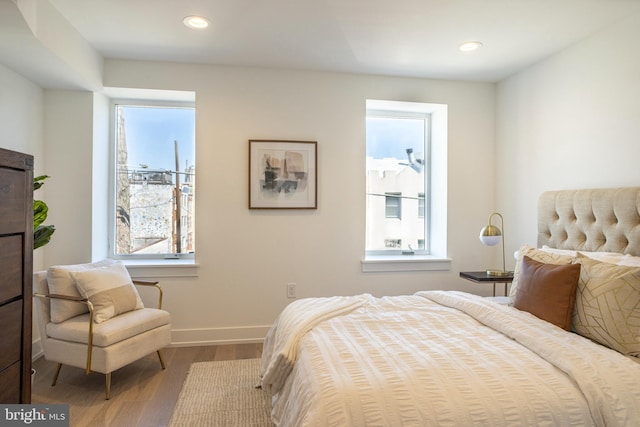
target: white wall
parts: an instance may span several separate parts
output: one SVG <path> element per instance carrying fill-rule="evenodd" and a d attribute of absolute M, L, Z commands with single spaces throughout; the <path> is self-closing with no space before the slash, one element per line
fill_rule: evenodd
<path fill-rule="evenodd" d="M 42 132 L 43 113 L 42 108 L 43 90 L 33 83 L 0 64 L 0 85 L 2 89 L 0 93 L 0 123 L 2 130 L 2 136 L 1 147 L 7 149 L 37 155 L 42 153 Z M 42 162 L 35 165 L 36 170 L 42 170 Z"/>
<path fill-rule="evenodd" d="M 90 260 L 92 247 L 92 213 L 93 115 L 94 93 L 83 91 L 46 90 L 44 99 L 45 117 L 44 123 L 45 137 L 45 156 L 47 160 L 47 174 L 51 176 L 47 181 L 47 203 L 49 207 L 48 223 L 56 225 L 56 230 L 50 242 L 44 249 L 46 266 L 61 264 L 73 264 Z"/>
<path fill-rule="evenodd" d="M 46 174 L 46 165 L 44 153 L 43 128 L 43 90 L 33 83 L 0 64 L 0 126 L 2 138 L 0 142 L 0 147 L 11 150 L 34 155 L 34 176 Z M 44 247 L 34 251 L 33 262 L 34 271 L 44 268 Z M 46 185 L 34 193 L 35 199 L 46 199 Z M 36 320 L 34 316 L 33 323 L 34 327 L 33 334 L 33 341 L 40 340 Z M 34 348 L 34 353 L 38 352 L 40 348 Z"/>
<path fill-rule="evenodd" d="M 366 291 L 376 295 L 404 294 L 423 289 L 460 289 L 489 294 L 490 287 L 479 287 L 457 277 L 460 270 L 483 269 L 498 252 L 481 245 L 476 236 L 494 207 L 494 84 L 470 83 L 313 72 L 109 60 L 105 68 L 105 86 L 196 91 L 197 181 L 196 206 L 198 278 L 163 278 L 166 308 L 172 312 L 173 339 L 176 344 L 260 339 L 282 308 L 292 300 L 286 298 L 286 283 L 296 282 L 298 297 L 358 294 Z M 449 104 L 449 254 L 453 261 L 452 271 L 399 273 L 362 273 L 360 262 L 364 252 L 365 128 L 365 100 L 369 98 Z M 91 147 L 90 133 L 92 93 L 47 91 L 47 97 L 48 161 L 57 178 L 48 183 L 57 200 L 51 200 L 58 232 L 53 243 L 45 248 L 51 263 L 91 261 L 91 197 L 90 181 Z M 318 140 L 319 183 L 319 209 L 315 211 L 250 211 L 247 207 L 248 139 Z M 69 187 L 78 192 L 71 198 Z"/>
<path fill-rule="evenodd" d="M 640 16 L 635 16 L 607 29 L 552 57 L 501 82 L 497 88 L 497 195 L 499 208 L 503 211 L 510 230 L 506 240 L 512 252 L 522 243 L 537 244 L 536 204 L 541 191 L 580 188 L 599 188 L 640 185 L 640 56 L 632 44 L 640 35 Z"/>
<path fill-rule="evenodd" d="M 158 89 L 191 90 L 196 91 L 198 176 L 197 211 L 197 259 L 201 266 L 197 278 L 164 278 L 166 308 L 172 312 L 175 343 L 258 340 L 286 304 L 286 283 L 296 282 L 298 297 L 370 292 L 376 295 L 411 293 L 421 289 L 464 289 L 489 294 L 489 287 L 478 287 L 457 277 L 460 270 L 480 269 L 491 263 L 498 251 L 481 246 L 476 236 L 494 206 L 495 85 L 487 84 L 266 69 L 122 61 L 106 61 L 104 86 Z M 362 273 L 360 261 L 364 253 L 365 127 L 365 102 L 366 98 L 448 104 L 449 128 L 448 199 L 449 255 L 453 260 L 451 271 L 398 273 Z M 35 253 L 35 270 L 55 264 L 83 262 L 105 257 L 107 189 L 106 170 L 108 147 L 108 100 L 101 94 L 88 91 L 41 88 L 23 76 L 0 66 L 0 123 L 3 127 L 2 147 L 34 154 L 37 172 L 52 176 L 38 195 L 50 205 L 50 221 L 57 229 L 51 243 Z M 247 207 L 247 140 L 257 138 L 318 140 L 319 182 L 319 209 L 315 211 L 250 211 Z M 78 87 L 86 87 L 85 79 L 79 78 Z"/>
<path fill-rule="evenodd" d="M 0 126 L 1 132 L 0 147 L 11 150 L 34 155 L 34 176 L 46 174 L 46 164 L 44 155 L 43 124 L 44 117 L 43 106 L 43 100 L 44 96 L 42 88 L 0 64 Z M 42 269 L 44 264 L 43 249 L 34 251 L 34 269 Z M 34 194 L 36 199 L 46 199 L 47 184 Z"/>

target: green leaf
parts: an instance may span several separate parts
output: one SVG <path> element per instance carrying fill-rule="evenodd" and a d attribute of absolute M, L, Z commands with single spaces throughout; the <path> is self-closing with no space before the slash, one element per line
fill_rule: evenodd
<path fill-rule="evenodd" d="M 48 215 L 48 207 L 46 203 L 40 200 L 34 200 L 34 230 L 43 223 L 46 219 Z"/>
<path fill-rule="evenodd" d="M 51 237 L 55 231 L 55 226 L 51 225 L 46 226 L 41 224 L 46 220 L 48 213 L 48 206 L 44 201 L 38 200 L 34 200 L 33 205 L 34 240 L 33 241 L 34 250 L 49 243 Z M 34 178 L 33 183 L 33 187 L 34 191 L 40 188 L 44 185 L 44 181 L 50 176 L 46 175 L 41 175 Z"/>
<path fill-rule="evenodd" d="M 45 226 L 40 225 L 35 229 L 34 234 L 34 250 L 49 243 L 51 237 L 55 231 L 55 226 L 51 225 Z"/>
<path fill-rule="evenodd" d="M 38 189 L 44 185 L 44 180 L 45 180 L 50 177 L 47 175 L 41 175 L 34 178 L 34 191 Z"/>

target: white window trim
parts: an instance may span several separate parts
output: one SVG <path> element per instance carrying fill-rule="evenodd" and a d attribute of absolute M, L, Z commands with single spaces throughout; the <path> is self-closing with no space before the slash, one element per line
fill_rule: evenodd
<path fill-rule="evenodd" d="M 362 272 L 395 272 L 418 271 L 446 271 L 451 270 L 451 266 L 452 260 L 448 258 L 443 258 L 432 256 L 410 255 L 398 255 L 394 256 L 378 255 L 367 255 L 361 262 L 362 268 Z"/>
<path fill-rule="evenodd" d="M 426 113 L 431 115 L 430 146 L 430 176 L 429 188 L 425 192 L 431 191 L 430 203 L 425 202 L 425 209 L 430 219 L 428 226 L 429 245 L 430 255 L 390 255 L 366 253 L 361 262 L 362 272 L 384 272 L 417 271 L 451 270 L 452 261 L 447 255 L 447 204 L 448 124 L 448 106 L 444 104 L 437 104 L 375 100 L 366 100 L 366 110 L 399 110 L 418 113 Z M 439 210 L 432 210 L 431 206 L 438 206 Z"/>
<path fill-rule="evenodd" d="M 132 277 L 140 278 L 169 277 L 194 277 L 198 275 L 199 264 L 196 262 L 194 253 L 181 254 L 168 256 L 163 254 L 129 255 L 116 255 L 113 247 L 115 236 L 115 201 L 114 197 L 115 191 L 115 171 L 113 167 L 113 161 L 115 154 L 115 105 L 130 105 L 151 106 L 195 108 L 195 92 L 187 91 L 157 90 L 118 88 L 105 88 L 105 94 L 109 99 L 109 117 L 110 129 L 108 206 L 109 210 L 107 231 L 108 237 L 106 242 L 108 247 L 106 252 L 110 258 L 122 261 L 128 269 Z"/>
<path fill-rule="evenodd" d="M 160 260 L 141 259 L 139 260 L 124 260 L 122 261 L 128 270 L 132 278 L 153 278 L 176 277 L 197 277 L 198 275 L 200 264 L 193 259 L 188 259 L 166 261 Z"/>

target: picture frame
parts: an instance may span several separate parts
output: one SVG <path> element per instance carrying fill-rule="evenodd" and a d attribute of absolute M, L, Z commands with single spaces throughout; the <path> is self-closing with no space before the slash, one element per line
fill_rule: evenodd
<path fill-rule="evenodd" d="M 266 140 L 249 140 L 249 209 L 317 209 L 317 141 Z"/>

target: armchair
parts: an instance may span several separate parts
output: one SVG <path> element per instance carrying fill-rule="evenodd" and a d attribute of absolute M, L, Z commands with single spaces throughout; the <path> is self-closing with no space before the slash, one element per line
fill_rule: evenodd
<path fill-rule="evenodd" d="M 166 368 L 159 350 L 171 343 L 170 313 L 161 309 L 163 293 L 157 282 L 132 281 L 122 263 L 106 262 L 52 267 L 47 271 L 34 272 L 35 298 L 39 307 L 38 322 L 45 359 L 58 363 L 52 383 L 55 387 L 62 364 L 85 369 L 87 375 L 92 371 L 106 374 L 106 399 L 110 400 L 111 376 L 112 372 L 153 352 L 157 352 L 162 369 Z M 133 285 L 155 287 L 159 292 L 158 308 L 145 308 Z M 114 283 L 113 277 L 120 285 L 126 278 L 129 282 L 122 286 L 107 285 L 107 289 L 100 289 L 103 283 Z"/>

